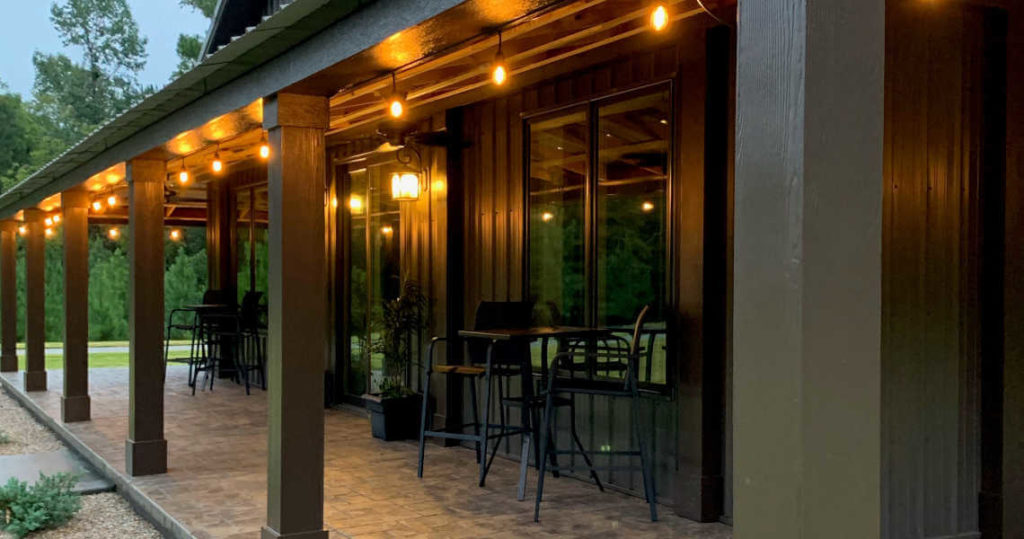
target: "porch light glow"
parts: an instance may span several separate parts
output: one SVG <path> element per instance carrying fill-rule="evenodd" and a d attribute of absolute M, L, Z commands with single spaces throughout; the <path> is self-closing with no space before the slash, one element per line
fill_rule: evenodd
<path fill-rule="evenodd" d="M 502 50 L 502 36 L 500 32 L 498 34 L 499 41 L 498 50 L 492 65 L 492 81 L 497 86 L 502 86 L 507 81 L 508 75 L 507 67 Z"/>
<path fill-rule="evenodd" d="M 388 109 L 390 115 L 394 118 L 400 118 L 404 113 L 404 101 L 401 97 L 396 95 L 392 97 Z"/>
<path fill-rule="evenodd" d="M 349 205 L 351 212 L 357 214 L 362 213 L 363 209 L 363 201 L 361 197 L 357 195 L 352 195 L 349 200 Z"/>
<path fill-rule="evenodd" d="M 23 236 L 27 235 L 28 230 L 26 225 L 22 225 L 18 227 L 18 231 L 19 235 Z"/>
<path fill-rule="evenodd" d="M 50 238 L 54 236 L 54 230 L 51 228 L 45 228 L 44 233 L 45 237 Z"/>
<path fill-rule="evenodd" d="M 547 222 L 551 221 L 554 217 L 554 214 L 551 212 L 546 212 L 548 211 L 541 213 L 541 217 L 542 221 Z"/>
<path fill-rule="evenodd" d="M 115 227 L 108 229 L 108 234 L 109 239 L 113 240 L 117 240 L 120 236 L 120 233 L 119 228 Z"/>
<path fill-rule="evenodd" d="M 53 226 L 54 222 L 52 217 L 46 217 L 44 221 L 46 227 L 50 227 Z"/>
<path fill-rule="evenodd" d="M 649 201 L 645 201 L 641 204 L 641 208 L 643 212 L 648 213 L 654 210 L 655 206 L 653 202 Z"/>
<path fill-rule="evenodd" d="M 116 206 L 118 202 L 118 198 L 114 195 L 110 195 L 107 199 L 107 205 L 111 207 Z"/>
<path fill-rule="evenodd" d="M 179 172 L 178 179 L 180 185 L 184 185 L 188 183 L 189 179 L 189 175 L 188 171 L 184 170 L 183 170 Z"/>
<path fill-rule="evenodd" d="M 260 145 L 259 154 L 262 159 L 268 159 L 270 154 L 270 147 L 266 142 Z"/>
<path fill-rule="evenodd" d="M 181 230 L 177 229 L 171 229 L 169 233 L 169 238 L 173 241 L 180 241 L 181 239 L 182 233 L 181 235 Z"/>
<path fill-rule="evenodd" d="M 57 214 L 53 215 L 52 219 L 55 224 L 59 224 L 61 222 L 62 218 L 60 214 Z"/>
<path fill-rule="evenodd" d="M 655 31 L 661 31 L 668 25 L 668 14 L 666 9 L 663 5 L 659 4 L 651 11 L 650 20 L 651 25 Z"/>
<path fill-rule="evenodd" d="M 419 175 L 412 171 L 400 172 L 395 172 L 391 179 L 392 199 L 398 201 L 413 201 L 418 200 L 420 193 L 420 180 Z"/>
<path fill-rule="evenodd" d="M 215 153 L 214 159 L 212 162 L 211 167 L 213 172 L 218 173 L 222 172 L 223 168 L 223 163 L 219 156 L 219 153 Z"/>
<path fill-rule="evenodd" d="M 92 202 L 92 209 L 97 212 L 98 212 L 102 211 L 103 207 L 101 202 L 97 200 Z"/>

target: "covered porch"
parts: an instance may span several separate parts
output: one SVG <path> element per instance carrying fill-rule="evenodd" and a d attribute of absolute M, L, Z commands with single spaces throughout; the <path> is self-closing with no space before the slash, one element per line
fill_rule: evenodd
<path fill-rule="evenodd" d="M 485 488 L 476 487 L 473 451 L 462 447 L 432 447 L 428 453 L 428 467 L 423 480 L 415 480 L 416 448 L 415 441 L 386 443 L 372 438 L 365 413 L 360 409 L 346 406 L 325 411 L 324 526 L 333 537 L 437 536 L 442 537 L 521 536 L 531 535 L 584 536 L 684 537 L 718 539 L 733 537 L 730 528 L 720 523 L 701 524 L 667 513 L 657 524 L 648 521 L 643 499 L 616 493 L 601 493 L 594 485 L 568 477 L 546 482 L 545 511 L 541 524 L 533 523 L 531 499 L 516 503 L 514 493 L 518 472 L 516 462 L 497 459 Z M 267 401 L 265 392 L 255 392 L 247 398 L 239 385 L 221 384 L 192 398 L 186 383 L 186 368 L 171 366 L 165 394 L 165 430 L 168 441 L 168 473 L 130 479 L 134 488 L 173 517 L 182 528 L 166 530 L 177 536 L 183 530 L 199 538 L 250 537 L 265 521 L 267 494 Z M 73 423 L 60 423 L 61 391 L 23 392 L 23 373 L 3 373 L 1 384 L 21 401 L 29 400 L 65 432 L 62 436 L 73 436 L 126 480 L 124 443 L 128 430 L 128 369 L 101 368 L 90 371 L 92 421 Z M 59 388 L 63 380 L 61 371 L 48 372 L 51 387 Z M 536 474 L 530 473 L 531 488 Z"/>

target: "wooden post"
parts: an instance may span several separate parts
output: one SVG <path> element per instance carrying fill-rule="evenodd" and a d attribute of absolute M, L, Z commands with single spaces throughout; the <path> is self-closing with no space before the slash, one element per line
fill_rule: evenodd
<path fill-rule="evenodd" d="M 324 131 L 328 125 L 328 104 L 326 98 L 279 93 L 264 100 L 264 126 L 269 132 L 271 155 L 268 167 L 269 193 L 269 312 L 268 343 L 269 413 L 268 518 L 261 535 L 265 539 L 284 537 L 296 539 L 325 538 L 329 535 L 323 528 L 324 423 L 324 377 L 326 362 L 326 308 L 323 299 L 327 289 L 324 237 L 325 172 L 326 164 Z"/>
<path fill-rule="evenodd" d="M 739 3 L 737 78 L 734 285 L 734 483 L 735 495 L 734 530 L 737 538 L 879 537 L 881 530 L 881 291 L 885 0 L 781 1 L 744 0 Z"/>
<path fill-rule="evenodd" d="M 167 448 L 164 432 L 163 372 L 164 268 L 163 208 L 165 165 L 161 160 L 133 160 L 127 164 L 127 179 L 129 187 L 129 247 L 130 313 L 129 318 L 130 390 L 129 434 L 126 443 L 126 471 L 133 476 L 166 473 Z"/>
<path fill-rule="evenodd" d="M 24 210 L 24 220 L 27 227 L 26 250 L 26 370 L 24 377 L 24 390 L 29 391 L 45 391 L 47 387 L 47 377 L 45 369 L 45 230 L 44 222 L 45 214 L 42 210 L 31 208 Z"/>
<path fill-rule="evenodd" d="M 64 370 L 61 414 L 64 422 L 86 421 L 90 419 L 90 398 L 88 394 L 88 295 L 89 255 L 88 222 L 89 194 L 83 188 L 62 192 L 64 268 Z"/>
<path fill-rule="evenodd" d="M 2 220 L 0 224 L 0 372 L 16 372 L 18 368 L 16 351 L 17 339 L 17 319 L 16 266 L 17 248 L 16 239 L 18 224 L 15 220 Z"/>

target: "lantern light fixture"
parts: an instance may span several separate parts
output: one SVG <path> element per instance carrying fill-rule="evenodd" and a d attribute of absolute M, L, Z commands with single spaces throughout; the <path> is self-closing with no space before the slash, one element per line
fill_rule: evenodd
<path fill-rule="evenodd" d="M 650 23 L 653 29 L 659 32 L 663 30 L 667 27 L 669 20 L 668 12 L 664 5 L 658 4 L 652 9 L 650 16 Z"/>
<path fill-rule="evenodd" d="M 215 173 L 219 173 L 223 171 L 224 165 L 219 155 L 219 151 L 214 153 L 214 158 L 211 164 L 212 171 Z"/>
<path fill-rule="evenodd" d="M 508 71 L 507 64 L 504 57 L 502 49 L 502 35 L 500 31 L 498 33 L 498 49 L 492 65 L 492 82 L 497 86 L 501 86 L 505 84 L 508 78 Z"/>
<path fill-rule="evenodd" d="M 420 177 L 418 173 L 410 169 L 393 173 L 391 180 L 392 199 L 398 201 L 414 201 L 419 199 L 420 193 Z"/>

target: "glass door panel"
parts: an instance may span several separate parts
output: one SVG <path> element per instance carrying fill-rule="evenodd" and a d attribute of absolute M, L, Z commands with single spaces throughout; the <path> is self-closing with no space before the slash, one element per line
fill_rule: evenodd
<path fill-rule="evenodd" d="M 368 309 L 369 288 L 367 283 L 368 267 L 367 252 L 368 172 L 366 168 L 348 170 L 349 190 L 350 195 L 346 203 L 339 209 L 350 212 L 349 240 L 350 244 L 349 261 L 340 261 L 349 265 L 350 294 L 348 299 L 349 321 L 348 333 L 350 349 L 348 369 L 348 394 L 359 395 L 367 392 L 369 388 L 367 383 L 370 370 L 370 353 L 368 327 Z"/>
<path fill-rule="evenodd" d="M 671 133 L 671 102 L 669 88 L 599 105 L 597 111 L 596 263 L 597 325 L 629 329 L 643 305 L 651 305 L 642 344 L 645 348 L 639 375 L 642 382 L 665 383 L 665 308 L 667 297 L 667 269 L 668 265 L 667 234 L 669 220 L 667 188 Z"/>

